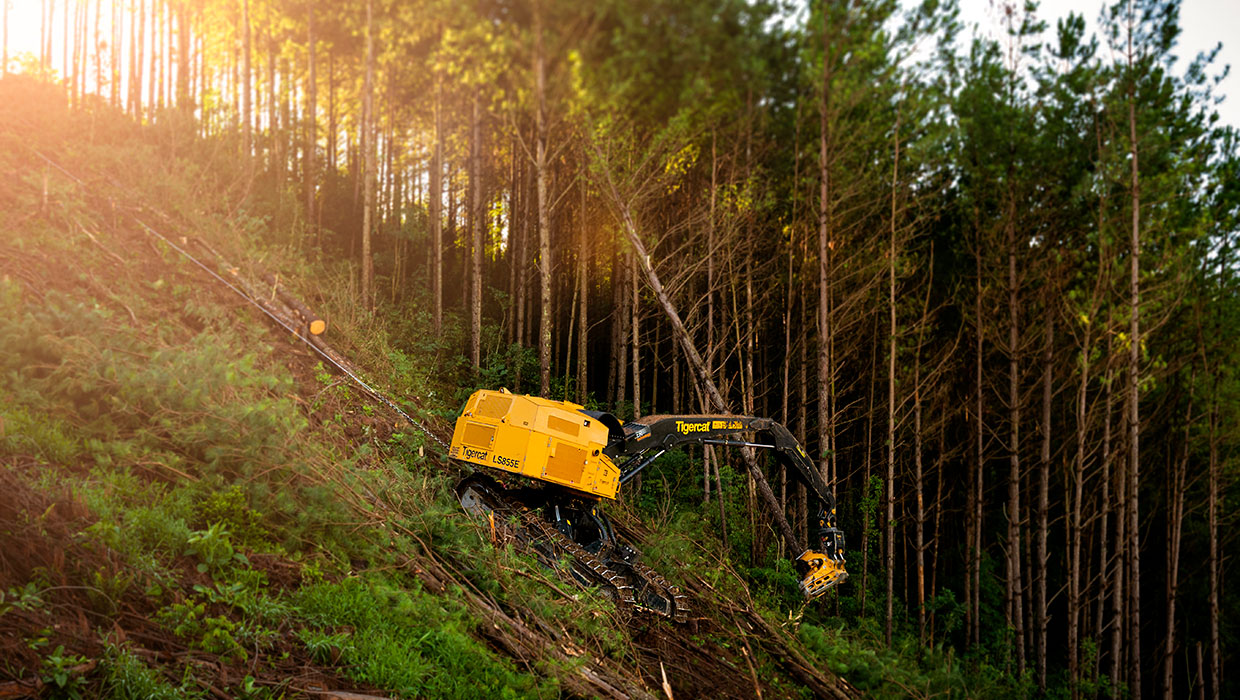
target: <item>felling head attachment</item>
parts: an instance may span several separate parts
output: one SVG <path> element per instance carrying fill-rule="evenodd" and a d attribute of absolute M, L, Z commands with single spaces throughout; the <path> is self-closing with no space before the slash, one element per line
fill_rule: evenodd
<path fill-rule="evenodd" d="M 834 527 L 825 530 L 822 535 L 822 552 L 811 549 L 805 551 L 798 559 L 798 569 L 802 569 L 802 578 L 799 587 L 808 600 L 817 597 L 846 580 L 848 576 L 845 566 L 843 533 Z"/>
<path fill-rule="evenodd" d="M 831 588 L 847 579 L 848 575 L 842 562 L 837 563 L 821 553 L 811 550 L 807 550 L 797 559 L 809 569 L 799 583 L 799 587 L 806 599 L 812 599 L 821 595 Z"/>

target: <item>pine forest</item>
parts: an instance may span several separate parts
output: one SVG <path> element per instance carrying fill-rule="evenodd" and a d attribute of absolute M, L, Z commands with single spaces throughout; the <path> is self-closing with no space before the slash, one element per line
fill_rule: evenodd
<path fill-rule="evenodd" d="M 627 697 L 857 697 L 1236 698 L 1228 661 L 1239 661 L 1240 587 L 1228 584 L 1240 551 L 1233 514 L 1240 492 L 1240 134 L 1217 114 L 1226 68 L 1213 53 L 1182 50 L 1179 0 L 1125 0 L 1048 18 L 1035 0 L 992 0 L 988 28 L 965 23 L 955 0 L 596 0 L 0 0 L 5 16 L 0 112 L 0 518 L 0 684 L 0 697 L 363 697 Z M 817 531 L 812 494 L 789 467 L 741 443 L 708 442 L 665 454 L 626 483 L 608 510 L 620 533 L 691 600 L 688 623 L 634 614 L 459 507 L 445 444 L 468 396 L 479 388 L 572 402 L 630 423 L 653 417 L 731 414 L 769 418 L 789 428 L 835 500 L 849 578 L 818 599 L 804 600 L 792 560 Z M 316 351 L 221 285 L 244 297 L 314 308 L 329 328 Z"/>

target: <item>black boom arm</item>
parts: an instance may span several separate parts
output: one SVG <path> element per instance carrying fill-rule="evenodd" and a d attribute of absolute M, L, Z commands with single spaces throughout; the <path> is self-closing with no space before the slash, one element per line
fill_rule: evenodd
<path fill-rule="evenodd" d="M 771 450 L 776 458 L 815 495 L 819 505 L 817 516 L 820 541 L 829 532 L 836 533 L 835 500 L 802 446 L 784 426 L 770 419 L 746 416 L 720 415 L 671 416 L 667 415 L 648 416 L 623 425 L 610 414 L 589 412 L 610 428 L 609 443 L 603 451 L 621 470 L 620 483 L 626 482 L 667 451 L 689 444 L 715 445 L 729 447 L 746 447 Z M 752 443 L 742 438 L 747 434 L 755 435 Z"/>

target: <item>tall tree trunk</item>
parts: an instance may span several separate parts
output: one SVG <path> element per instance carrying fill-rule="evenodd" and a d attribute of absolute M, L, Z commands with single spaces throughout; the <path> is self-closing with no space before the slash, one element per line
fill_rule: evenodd
<path fill-rule="evenodd" d="M 472 253 L 470 315 L 470 360 L 475 371 L 480 370 L 481 334 L 483 235 L 485 208 L 483 201 L 481 153 L 481 118 L 478 94 L 474 94 L 472 102 L 470 160 L 470 175 L 469 179 L 472 193 L 470 198 L 471 246 Z"/>
<path fill-rule="evenodd" d="M 441 78 L 436 72 L 433 108 L 434 116 L 434 143 L 430 165 L 429 182 L 430 200 L 429 207 L 432 265 L 432 282 L 434 302 L 433 315 L 433 327 L 436 338 L 442 337 L 443 299 L 443 249 L 442 173 L 443 147 Z"/>
<path fill-rule="evenodd" d="M 586 190 L 584 176 L 579 186 L 580 191 L 579 234 L 577 260 L 577 291 L 580 322 L 577 341 L 577 403 L 585 404 L 587 394 L 588 364 L 588 335 L 589 331 L 587 267 L 589 252 L 589 240 L 586 221 Z M 582 162 L 585 163 L 585 154 L 581 153 Z"/>
<path fill-rule="evenodd" d="M 785 291 L 785 304 L 783 320 L 784 338 L 782 372 L 780 421 L 786 426 L 793 426 L 789 409 L 789 399 L 792 392 L 791 383 L 791 369 L 794 353 L 792 333 L 794 307 L 797 289 L 794 274 L 796 224 L 796 198 L 794 194 L 793 201 L 793 213 L 787 260 L 787 287 Z M 780 502 L 785 516 L 789 510 L 787 487 L 787 466 L 780 464 Z M 794 183 L 798 178 L 799 170 L 794 166 Z M 781 558 L 785 555 L 781 544 Z M 799 124 L 798 137 L 795 141 L 799 145 Z M 799 153 L 796 164 L 799 164 Z"/>
<path fill-rule="evenodd" d="M 753 310 L 753 264 L 752 247 L 753 233 L 750 229 L 744 244 L 746 248 L 744 282 L 745 287 L 744 334 L 745 351 L 742 377 L 743 385 L 743 411 L 749 415 L 756 415 L 755 398 L 755 386 L 753 369 L 755 350 L 754 338 L 756 325 Z M 748 484 L 749 505 L 751 528 L 751 559 L 755 564 L 760 561 L 760 556 L 766 549 L 764 530 L 756 528 L 759 513 L 756 496 L 756 485 L 751 478 Z M 750 453 L 748 459 L 756 460 L 755 449 L 745 446 L 742 450 Z M 779 513 L 783 513 L 781 499 Z"/>
<path fill-rule="evenodd" d="M 517 157 L 520 135 L 513 133 L 510 137 L 510 151 L 513 155 L 509 160 L 509 191 L 507 201 L 507 236 L 505 258 L 508 264 L 508 307 L 505 311 L 505 340 L 510 345 L 517 342 L 519 335 L 519 329 L 516 323 L 516 309 L 518 274 L 520 268 L 518 251 L 520 246 L 519 231 L 517 224 L 518 214 L 520 210 L 522 194 L 521 189 L 521 158 Z"/>
<path fill-rule="evenodd" d="M 543 39 L 542 8 L 540 2 L 536 2 L 534 8 L 534 45 L 535 117 L 536 139 L 535 166 L 537 182 L 537 196 L 539 239 L 540 305 L 539 348 L 540 376 L 540 394 L 545 396 L 550 394 L 550 370 L 552 331 L 551 296 L 551 272 L 550 217 L 548 197 L 548 129 L 546 113 L 545 62 Z"/>
<path fill-rule="evenodd" d="M 40 26 L 39 49 L 39 63 L 40 71 L 46 71 L 47 55 L 47 43 L 46 36 L 48 29 L 47 6 L 48 0 L 40 0 Z"/>
<path fill-rule="evenodd" d="M 1139 697 L 1142 693 L 1140 626 L 1140 574 L 1139 501 L 1140 459 L 1139 444 L 1140 430 L 1139 407 L 1140 355 L 1141 340 L 1139 319 L 1140 193 L 1135 89 L 1133 41 L 1133 9 L 1129 2 L 1128 65 L 1130 73 L 1128 87 L 1128 110 L 1131 157 L 1131 202 L 1132 222 L 1130 242 L 1129 279 L 1129 303 L 1130 307 L 1127 397 L 1127 417 L 1129 444 L 1128 513 L 1129 584 L 1130 608 L 1128 617 L 1130 656 L 1130 692 Z"/>
<path fill-rule="evenodd" d="M 159 105 L 159 95 L 157 79 L 162 59 L 160 52 L 162 45 L 159 29 L 160 25 L 160 0 L 152 0 L 150 18 L 150 41 L 148 69 L 148 106 L 149 114 L 153 117 Z M 83 70 L 81 92 L 85 92 L 85 76 L 86 59 L 85 54 L 82 60 Z M 86 24 L 86 17 L 88 13 L 84 8 L 83 13 L 83 36 L 85 40 Z M 84 39 L 83 44 L 83 54 L 86 53 L 86 43 Z"/>
<path fill-rule="evenodd" d="M 718 186 L 717 134 L 712 129 L 711 176 L 709 214 L 707 225 L 707 283 L 706 296 L 707 318 L 707 352 L 705 360 L 707 372 L 713 379 L 716 348 L 715 307 L 716 274 L 715 261 L 716 233 L 716 205 Z M 713 449 L 708 448 L 713 454 Z"/>
<path fill-rule="evenodd" d="M 889 309 L 888 352 L 888 391 L 887 468 L 885 488 L 886 510 L 886 601 L 884 637 L 888 647 L 893 643 L 893 617 L 895 553 L 895 443 L 896 403 L 895 399 L 896 383 L 897 319 L 895 289 L 896 285 L 897 225 L 897 190 L 899 170 L 900 128 L 900 112 L 897 107 L 895 128 L 893 132 L 894 156 L 891 187 L 890 246 L 888 253 Z M 820 407 L 820 420 L 824 417 Z"/>
<path fill-rule="evenodd" d="M 1107 339 L 1103 358 L 1103 407 L 1104 425 L 1100 459 L 1101 473 L 1100 480 L 1101 492 L 1099 498 L 1101 514 L 1099 520 L 1099 574 L 1098 597 L 1095 625 L 1095 637 L 1100 652 L 1095 656 L 1095 675 L 1101 676 L 1103 637 L 1106 629 L 1105 620 L 1105 611 L 1107 599 L 1113 580 L 1110 574 L 1109 537 L 1111 470 L 1111 441 L 1112 371 L 1111 366 L 1113 334 L 1104 327 L 1103 334 Z M 1109 266 L 1112 257 L 1106 234 L 1107 191 L 1104 187 L 1100 194 L 1097 210 L 1099 239 L 1098 254 L 1098 263 L 1099 274 L 1095 289 L 1095 316 L 1112 293 Z M 1092 110 L 1097 157 L 1101 160 L 1104 154 L 1099 108 L 1094 104 Z M 1111 688 L 1114 694 L 1117 683 L 1119 650 L 1114 643 L 1111 648 L 1112 658 Z"/>
<path fill-rule="evenodd" d="M 1006 578 L 1008 621 L 1014 632 L 1018 676 L 1023 674 L 1025 669 L 1024 620 L 1021 567 L 1021 486 L 1020 443 L 1021 399 L 1019 389 L 1019 374 L 1018 285 L 1016 272 L 1015 195 L 1008 191 L 1008 214 L 1005 226 L 1006 232 L 1008 271 L 1008 300 L 1009 322 L 1008 331 L 1009 387 L 1008 396 L 1009 426 L 1008 535 L 1007 574 Z"/>
<path fill-rule="evenodd" d="M 868 377 L 868 406 L 866 422 L 866 433 L 864 467 L 862 487 L 862 499 L 868 500 L 871 488 L 874 447 L 873 437 L 875 420 L 875 400 L 877 392 L 877 370 L 878 352 L 873 352 L 869 354 L 871 360 Z M 871 536 L 870 532 L 872 517 L 877 514 L 866 509 L 862 514 L 862 535 L 861 554 L 862 564 L 859 606 L 862 615 L 866 614 L 866 602 L 868 590 L 869 555 Z M 878 321 L 876 316 L 874 323 L 873 336 L 877 341 L 878 335 Z"/>
<path fill-rule="evenodd" d="M 1113 692 L 1118 697 L 1120 683 L 1124 681 L 1122 672 L 1130 650 L 1124 643 L 1124 636 L 1127 632 L 1125 615 L 1127 600 L 1124 594 L 1126 583 L 1127 540 L 1126 531 L 1128 522 L 1127 515 L 1127 490 L 1126 486 L 1127 466 L 1122 463 L 1123 452 L 1116 449 L 1117 462 L 1113 471 L 1115 498 L 1114 518 L 1115 522 L 1114 555 L 1114 569 L 1111 575 L 1112 579 L 1112 663 L 1111 672 Z"/>
<path fill-rule="evenodd" d="M 91 37 L 94 49 L 95 67 L 95 95 L 101 99 L 103 95 L 103 83 L 102 48 L 100 44 L 100 34 L 99 25 L 101 14 L 101 0 L 95 0 L 95 8 L 93 30 Z M 171 9 L 167 8 L 168 26 L 171 27 Z M 170 33 L 167 40 L 169 48 L 171 45 Z M 162 88 L 162 75 L 161 77 L 161 90 Z"/>
<path fill-rule="evenodd" d="M 171 110 L 178 108 L 173 98 L 176 91 L 176 83 L 174 79 L 174 62 L 176 58 L 174 25 L 178 14 L 171 3 L 167 2 L 165 6 L 165 13 L 163 30 L 164 38 L 163 42 L 165 58 L 161 70 L 164 75 L 161 79 L 162 100 L 164 105 Z M 97 58 L 97 79 L 102 86 L 102 74 L 101 59 Z M 96 11 L 96 36 L 98 36 L 97 26 L 99 14 L 99 8 L 97 0 Z M 96 94 L 102 99 L 103 93 L 101 86 Z"/>
<path fill-rule="evenodd" d="M 617 299 L 616 308 L 619 336 L 617 351 L 617 405 L 622 406 L 628 393 L 628 379 L 630 374 L 629 357 L 629 349 L 631 342 L 630 325 L 632 318 L 629 308 L 632 296 L 628 293 L 629 277 L 633 269 L 628 252 L 616 261 L 620 268 L 614 274 L 615 294 Z"/>
<path fill-rule="evenodd" d="M 1051 409 L 1053 382 L 1054 310 L 1048 307 L 1046 336 L 1043 358 L 1042 433 L 1039 470 L 1037 511 L 1038 526 L 1035 559 L 1035 609 L 1037 630 L 1035 637 L 1036 645 L 1037 681 L 1041 692 L 1046 693 L 1048 604 L 1047 593 L 1047 568 L 1049 560 L 1047 545 L 1049 522 L 1049 490 L 1051 447 Z"/>
<path fill-rule="evenodd" d="M 941 525 L 943 510 L 943 466 L 946 454 L 945 449 L 946 417 L 940 417 L 937 453 L 935 463 L 936 485 L 935 498 L 933 502 L 934 517 L 933 528 L 934 535 L 931 541 L 932 556 L 930 566 L 930 575 L 929 594 L 931 598 L 937 597 L 937 576 L 940 547 L 943 540 Z M 934 645 L 936 615 L 931 612 L 930 623 L 930 644 Z"/>
<path fill-rule="evenodd" d="M 831 205 L 832 187 L 830 167 L 832 133 L 829 116 L 832 95 L 831 86 L 832 77 L 829 46 L 828 12 L 823 11 L 823 61 L 819 107 L 819 161 L 818 254 L 818 309 L 817 322 L 818 344 L 818 454 L 822 478 L 831 483 L 829 471 L 829 453 L 831 444 L 830 425 L 831 364 L 829 336 L 834 331 L 829 325 L 830 268 L 829 249 L 833 246 L 831 224 Z M 893 199 L 895 181 L 893 175 Z"/>
<path fill-rule="evenodd" d="M 801 335 L 799 346 L 799 355 L 797 389 L 799 393 L 797 431 L 797 438 L 803 445 L 808 444 L 809 418 L 809 347 L 811 342 L 813 325 L 810 321 L 810 303 L 812 283 L 804 270 L 801 279 L 800 307 L 799 312 Z M 797 494 L 797 504 L 798 514 L 796 519 L 799 536 L 808 540 L 809 519 L 808 508 L 808 491 L 805 485 L 798 479 Z M 801 261 L 808 261 L 810 242 L 808 232 L 801 240 Z"/>
<path fill-rule="evenodd" d="M 717 133 L 712 128 L 711 155 L 711 172 L 710 195 L 707 228 L 707 280 L 705 293 L 707 314 L 707 348 L 705 360 L 706 373 L 713 379 L 716 347 L 715 312 L 715 278 L 716 212 L 718 181 Z M 724 507 L 721 478 L 719 478 L 715 452 L 713 446 L 707 445 L 704 449 L 704 502 L 709 503 L 711 496 L 710 484 L 712 473 L 716 476 L 716 494 L 719 501 L 721 522 L 724 515 Z"/>
<path fill-rule="evenodd" d="M 179 9 L 177 16 L 178 46 L 177 91 L 177 107 L 188 115 L 192 115 L 194 110 L 192 99 L 191 84 L 191 10 L 188 4 L 176 5 Z"/>
<path fill-rule="evenodd" d="M 252 86 L 252 39 L 250 15 L 250 0 L 242 0 L 242 30 L 243 48 L 241 117 L 242 123 L 242 137 L 243 152 L 247 160 L 253 151 Z M 311 23 L 311 42 L 313 32 Z M 313 43 L 310 49 L 313 53 Z"/>
<path fill-rule="evenodd" d="M 520 193 L 516 227 L 517 238 L 516 255 L 517 262 L 515 300 L 516 307 L 515 334 L 515 342 L 523 347 L 527 347 L 527 323 L 528 263 L 531 240 L 530 214 L 533 188 L 531 174 L 526 162 L 522 159 L 518 164 L 519 189 Z"/>
<path fill-rule="evenodd" d="M 916 564 L 917 614 L 918 621 L 919 639 L 924 645 L 926 639 L 925 540 L 925 522 L 926 516 L 923 492 L 924 481 L 922 427 L 922 400 L 920 387 L 921 351 L 920 333 L 914 363 L 914 424 L 913 428 L 914 448 L 914 490 L 916 501 L 916 508 L 914 522 L 914 552 Z"/>
<path fill-rule="evenodd" d="M 1209 423 L 1208 447 L 1209 453 L 1207 511 L 1209 544 L 1208 569 L 1210 640 L 1210 697 L 1215 700 L 1222 697 L 1222 663 L 1220 639 L 1220 574 L 1219 521 L 1220 477 L 1219 442 L 1218 367 L 1214 372 Z"/>
<path fill-rule="evenodd" d="M 124 109 L 121 79 L 121 59 L 123 55 L 123 32 L 124 28 L 123 15 L 123 8 L 114 0 L 111 5 L 112 10 L 111 19 L 111 43 L 109 47 L 109 64 L 110 98 L 112 107 L 117 110 Z M 51 36 L 49 32 L 49 70 L 51 67 Z M 54 12 L 55 0 L 52 0 L 52 7 Z"/>
<path fill-rule="evenodd" d="M 79 97 L 79 82 L 80 75 L 79 66 L 82 34 L 81 15 L 84 4 L 79 0 L 74 4 L 72 35 L 72 64 L 66 66 L 66 78 L 70 92 L 70 99 L 69 103 L 71 107 L 80 107 L 82 103 Z M 0 0 L 0 13 L 3 17 L 0 21 L 7 25 L 7 2 Z M 0 66 L 0 76 L 5 72 L 6 67 Z M 7 39 L 4 48 L 7 54 Z M 2 30 L 7 34 L 7 26 Z"/>
<path fill-rule="evenodd" d="M 1166 555 L 1165 622 L 1166 631 L 1163 660 L 1163 693 L 1165 700 L 1174 700 L 1174 658 L 1176 650 L 1176 605 L 1179 559 L 1184 512 L 1184 497 L 1191 438 L 1190 433 L 1193 417 L 1193 392 L 1197 373 L 1192 371 L 1189 383 L 1189 401 L 1184 420 L 1184 440 L 1181 459 L 1169 459 L 1170 467 L 1167 478 Z"/>
<path fill-rule="evenodd" d="M 278 119 L 278 103 L 276 86 L 277 66 L 277 43 L 271 32 L 273 27 L 269 21 L 266 35 L 268 54 L 267 68 L 268 110 L 268 128 L 270 139 L 270 167 L 275 187 L 278 189 L 283 181 L 283 145 L 280 133 L 281 124 Z"/>
<path fill-rule="evenodd" d="M 137 57 L 137 18 L 138 14 L 131 5 L 129 12 L 129 49 L 128 72 L 126 95 L 126 111 L 132 116 L 137 116 L 137 97 L 135 91 L 137 87 L 136 75 Z M 66 0 L 65 6 L 64 29 L 63 64 L 65 71 L 63 78 L 68 79 L 68 65 L 69 9 L 68 0 Z"/>
<path fill-rule="evenodd" d="M 916 564 L 917 613 L 918 617 L 919 639 L 924 645 L 926 638 L 926 634 L 925 537 L 926 510 L 924 501 L 923 424 L 923 412 L 921 362 L 925 330 L 928 323 L 930 294 L 933 287 L 932 271 L 926 284 L 926 294 L 918 326 L 918 336 L 915 350 L 913 383 L 914 415 L 913 437 L 914 441 L 914 490 L 916 501 L 916 508 L 914 522 L 914 553 Z M 928 268 L 933 271 L 933 247 L 931 247 L 931 255 Z"/>
<path fill-rule="evenodd" d="M 328 125 L 326 143 L 326 152 L 329 169 L 334 173 L 338 170 L 338 133 L 336 111 L 336 85 L 335 62 L 335 47 L 330 47 L 328 58 Z M 438 109 L 439 100 L 438 91 L 438 76 L 436 82 L 436 109 Z"/>
<path fill-rule="evenodd" d="M 316 224 L 316 197 L 318 168 L 316 163 L 318 138 L 317 133 L 317 41 L 315 33 L 315 16 L 314 3 L 307 3 L 307 33 L 308 55 L 307 93 L 304 178 L 306 218 L 308 229 L 317 245 L 320 236 Z M 247 25 L 247 45 L 245 89 L 247 103 L 250 98 L 249 29 Z M 249 130 L 249 108 L 247 104 L 246 130 Z"/>
<path fill-rule="evenodd" d="M 133 60 L 133 87 L 134 111 L 135 117 L 141 120 L 144 112 L 142 103 L 143 69 L 145 62 L 145 31 L 146 23 L 145 0 L 139 0 L 137 11 L 138 18 L 137 23 L 137 32 L 134 37 L 136 48 Z M 75 87 L 77 82 L 75 76 Z M 75 58 L 75 67 L 77 62 Z"/>
<path fill-rule="evenodd" d="M 365 191 L 363 209 L 362 254 L 362 270 L 361 291 L 363 308 L 373 312 L 373 283 L 372 230 L 374 223 L 376 160 L 375 145 L 373 141 L 374 127 L 373 101 L 374 81 L 373 0 L 367 0 L 366 9 L 366 66 L 363 102 L 363 112 L 361 141 L 365 159 L 364 174 L 364 185 Z"/>
<path fill-rule="evenodd" d="M 1086 444 L 1088 429 L 1087 401 L 1090 379 L 1090 366 L 1092 350 L 1092 331 L 1093 313 L 1084 325 L 1084 336 L 1080 356 L 1081 367 L 1076 399 L 1075 414 L 1076 450 L 1070 477 L 1065 487 L 1065 505 L 1068 533 L 1068 572 L 1067 631 L 1068 677 L 1072 700 L 1078 700 L 1080 676 L 1079 658 L 1081 607 L 1080 599 L 1081 595 L 1082 506 L 1085 476 Z M 1100 644 L 1101 640 L 1095 637 L 1095 642 Z"/>
<path fill-rule="evenodd" d="M 975 226 L 979 235 L 976 263 L 975 317 L 976 323 L 975 376 L 976 405 L 974 422 L 975 432 L 975 494 L 973 519 L 975 540 L 970 544 L 971 572 L 973 598 L 971 602 L 972 628 L 971 640 L 974 646 L 980 645 L 980 627 L 981 568 L 982 558 L 985 494 L 984 490 L 985 438 L 983 365 L 984 323 L 982 315 L 982 245 L 979 227 Z"/>
<path fill-rule="evenodd" d="M 632 379 L 632 395 L 633 419 L 641 417 L 641 386 L 640 361 L 641 355 L 640 322 L 639 285 L 637 271 L 637 265 L 631 252 L 628 257 L 630 271 L 629 275 L 631 296 L 630 303 L 631 357 Z"/>

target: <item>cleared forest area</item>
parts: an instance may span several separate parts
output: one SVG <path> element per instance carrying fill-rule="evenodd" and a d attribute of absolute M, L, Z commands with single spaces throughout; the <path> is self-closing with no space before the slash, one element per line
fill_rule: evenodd
<path fill-rule="evenodd" d="M 17 520 L 62 499 L 39 474 L 47 463 L 86 470 L 121 465 L 146 486 L 193 476 L 192 496 L 172 510 L 203 562 L 212 508 L 232 508 L 228 552 L 269 551 L 244 539 L 249 513 L 277 532 L 302 581 L 274 600 L 303 600 L 306 542 L 322 541 L 335 567 L 320 585 L 347 585 L 358 518 L 392 480 L 427 502 L 397 548 L 456 562 L 436 580 L 470 580 L 442 625 L 483 625 L 471 594 L 507 615 L 549 605 L 571 648 L 590 648 L 597 677 L 621 694 L 661 694 L 657 651 L 680 645 L 668 678 L 683 694 L 848 694 L 1093 697 L 1225 697 L 1235 648 L 1234 523 L 1240 397 L 1236 247 L 1240 196 L 1237 131 L 1215 120 L 1212 57 L 1177 55 L 1177 2 L 1133 0 L 1105 10 L 1093 37 L 1079 15 L 1048 27 L 1033 5 L 1001 4 L 1001 40 L 962 37 L 954 4 L 814 3 L 792 10 L 767 2 L 447 2 L 218 0 L 43 0 L 37 54 L 4 55 L 3 261 L 13 322 L 0 432 Z M 505 388 L 610 411 L 623 418 L 728 410 L 780 420 L 806 447 L 837 497 L 851 578 L 826 600 L 802 605 L 784 542 L 738 449 L 712 448 L 663 457 L 631 484 L 614 511 L 665 576 L 711 601 L 692 632 L 661 623 L 639 630 L 587 594 L 556 598 L 560 584 L 528 562 L 468 563 L 487 538 L 455 510 L 435 446 L 402 425 L 256 316 L 236 328 L 243 302 L 161 270 L 176 257 L 133 223 L 135 217 L 174 236 L 216 231 L 210 243 L 238 265 L 272 273 L 328 320 L 330 342 L 419 418 L 443 432 L 473 388 Z M 182 322 L 109 344 L 109 352 L 152 358 L 179 344 L 201 345 L 181 377 L 133 376 L 158 391 L 218 397 L 211 406 L 153 407 L 85 382 L 52 338 L 94 327 L 155 328 L 178 316 Z M 322 431 L 326 446 L 298 478 L 244 471 L 275 460 L 279 440 L 233 455 L 191 417 L 200 412 L 284 436 Z M 499 661 L 486 682 L 523 694 L 599 694 L 563 648 L 524 667 Z M 342 666 L 344 621 L 306 627 L 289 658 L 330 678 Z M 804 494 L 773 461 L 759 467 L 801 540 L 810 524 Z M 104 522 L 128 523 L 110 493 L 134 487 L 113 475 L 66 500 Z M 200 620 L 217 586 L 170 614 L 201 638 L 258 634 Z M 35 604 L 20 596 L 44 561 L 13 569 L 0 602 L 0 628 Z M 484 657 L 515 643 L 467 632 L 460 643 Z M 728 685 L 693 666 L 723 655 Z M 59 643 L 47 642 L 20 657 L 39 669 Z M 154 439 L 163 457 L 106 444 Z M 142 304 L 112 288 L 119 277 L 144 287 Z M 305 523 L 296 512 L 322 496 L 323 512 Z M 104 226 L 128 230 L 128 250 L 107 239 Z M 79 253 L 112 268 L 73 269 Z"/>

